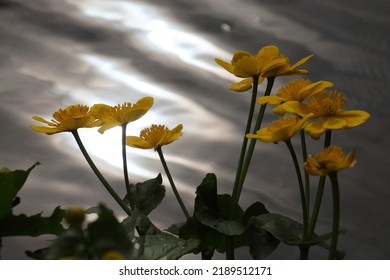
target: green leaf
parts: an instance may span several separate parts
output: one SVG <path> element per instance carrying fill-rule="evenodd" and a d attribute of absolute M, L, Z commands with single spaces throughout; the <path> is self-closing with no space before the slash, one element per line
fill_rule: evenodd
<path fill-rule="evenodd" d="M 147 180 L 141 183 L 133 184 L 130 185 L 130 199 L 135 207 L 146 215 L 153 211 L 161 202 L 165 196 L 165 188 L 162 184 L 162 178 L 160 173 L 156 178 Z"/>
<path fill-rule="evenodd" d="M 203 207 L 207 208 L 216 212 L 218 212 L 217 186 L 217 179 L 215 175 L 216 174 L 210 173 L 206 175 L 201 184 L 197 187 L 196 193 L 197 195 L 195 199 L 195 209 L 199 209 Z"/>
<path fill-rule="evenodd" d="M 121 223 L 125 231 L 128 235 L 128 236 L 133 237 L 135 236 L 135 230 L 139 236 L 143 236 L 147 234 L 156 234 L 161 232 L 150 220 L 144 213 L 136 209 L 135 209 L 130 217 L 125 218 Z"/>
<path fill-rule="evenodd" d="M 40 213 L 32 216 L 27 216 L 23 214 L 15 216 L 11 215 L 1 220 L 0 221 L 0 237 L 11 236 L 31 236 L 35 237 L 44 234 L 51 234 L 58 235 L 64 231 L 64 229 L 61 224 L 62 219 L 64 215 L 64 210 L 57 207 L 54 211 L 50 217 L 42 217 Z"/>
<path fill-rule="evenodd" d="M 7 168 L 0 169 L 0 220 L 12 214 L 13 203 L 15 199 L 17 194 L 23 186 L 30 172 L 35 166 L 40 164 L 37 162 L 27 170 L 18 170 L 12 171 Z"/>
<path fill-rule="evenodd" d="M 202 252 L 202 254 L 213 255 L 214 251 L 216 250 L 222 253 L 226 251 L 227 236 L 199 222 L 195 217 L 191 217 L 191 218 L 187 220 L 185 224 L 180 228 L 180 238 L 187 240 L 191 239 L 200 240 L 199 247 L 192 252 L 196 254 Z"/>
<path fill-rule="evenodd" d="M 164 232 L 160 232 L 162 233 L 151 235 L 147 235 L 141 238 L 145 239 L 143 243 L 143 255 L 139 258 L 144 259 L 152 260 L 163 259 L 178 259 L 184 255 L 193 252 L 197 247 L 200 241 L 191 239 L 185 240 L 176 237 L 170 234 Z"/>
<path fill-rule="evenodd" d="M 265 214 L 252 218 L 251 222 L 255 223 L 261 226 L 261 228 L 270 233 L 276 238 L 280 241 L 288 245 L 302 245 L 303 226 L 302 224 L 282 215 L 278 214 Z"/>
<path fill-rule="evenodd" d="M 87 229 L 89 235 L 89 239 L 94 251 L 94 255 L 101 256 L 105 253 L 110 250 L 114 250 L 119 252 L 123 254 L 128 251 L 131 246 L 131 243 L 124 228 L 118 221 L 111 210 L 107 208 L 103 205 L 99 205 L 100 210 L 98 214 L 98 219 L 92 223 L 88 224 Z"/>
<path fill-rule="evenodd" d="M 212 228 L 228 236 L 240 235 L 245 231 L 245 227 L 240 222 L 232 220 L 228 220 L 229 213 L 231 202 L 230 204 L 231 197 L 228 195 L 217 195 L 217 180 L 215 174 L 209 173 L 198 187 L 196 191 L 195 206 L 194 215 L 202 224 Z"/>
<path fill-rule="evenodd" d="M 263 229 L 263 223 L 255 218 L 250 220 L 248 227 L 248 232 L 247 230 L 249 245 L 249 249 L 250 253 L 254 259 L 259 260 L 264 259 L 272 253 L 276 249 L 280 242 L 279 240 L 275 238 L 272 234 Z"/>
<path fill-rule="evenodd" d="M 249 222 L 252 217 L 254 217 L 265 214 L 269 214 L 269 212 L 266 208 L 263 203 L 259 202 L 256 202 L 247 208 L 247 209 L 244 214 L 243 219 L 246 224 Z"/>

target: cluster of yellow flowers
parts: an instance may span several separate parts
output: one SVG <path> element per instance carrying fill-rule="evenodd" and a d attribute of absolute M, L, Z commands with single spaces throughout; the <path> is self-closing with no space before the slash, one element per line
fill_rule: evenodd
<path fill-rule="evenodd" d="M 78 104 L 69 106 L 64 109 L 60 109 L 53 114 L 53 119 L 49 121 L 35 115 L 33 119 L 39 121 L 49 126 L 41 126 L 31 125 L 30 127 L 35 131 L 48 134 L 48 135 L 63 132 L 73 132 L 80 128 L 101 127 L 97 130 L 102 133 L 111 128 L 118 126 L 125 126 L 129 123 L 138 119 L 145 115 L 152 106 L 154 102 L 153 97 L 143 97 L 134 104 L 127 102 L 115 106 L 111 106 L 104 104 L 95 104 L 90 108 L 87 106 Z M 139 137 L 135 136 L 128 136 L 126 140 L 127 145 L 130 146 L 144 149 L 157 148 L 170 143 L 176 140 L 182 135 L 181 131 L 183 127 L 181 124 L 171 130 L 163 125 L 154 125 L 141 131 Z"/>
<path fill-rule="evenodd" d="M 303 129 L 314 139 L 319 139 L 322 134 L 328 130 L 336 130 L 346 128 L 351 128 L 366 122 L 370 117 L 369 113 L 361 110 L 344 110 L 345 100 L 345 96 L 337 90 L 329 91 L 325 89 L 332 87 L 334 83 L 327 81 L 312 82 L 307 79 L 301 78 L 290 82 L 278 90 L 276 94 L 272 96 L 263 96 L 257 99 L 257 103 L 262 104 L 269 104 L 276 105 L 272 112 L 282 116 L 288 113 L 294 115 L 273 121 L 270 125 L 257 131 L 253 134 L 247 134 L 247 138 L 255 138 L 267 142 L 276 142 L 285 141 L 291 138 L 299 131 Z M 217 59 L 216 62 L 225 69 L 236 76 L 245 79 L 232 85 L 230 89 L 240 92 L 252 88 L 252 84 L 255 78 L 259 84 L 266 78 L 298 74 L 308 74 L 307 70 L 297 68 L 312 58 L 312 55 L 303 58 L 291 67 L 288 58 L 280 52 L 276 46 L 266 46 L 261 49 L 256 56 L 244 51 L 236 51 L 230 63 Z M 336 156 L 331 159 L 329 165 L 334 165 L 336 161 L 343 162 L 344 156 Z M 339 153 L 339 148 L 331 149 L 327 152 Z M 324 175 L 320 172 L 314 172 L 312 167 L 311 172 L 312 175 Z M 307 163 L 309 166 L 313 161 L 312 157 Z"/>

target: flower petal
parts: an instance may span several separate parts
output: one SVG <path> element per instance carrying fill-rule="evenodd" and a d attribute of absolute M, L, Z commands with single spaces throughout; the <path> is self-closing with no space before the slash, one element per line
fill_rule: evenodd
<path fill-rule="evenodd" d="M 310 55 L 301 59 L 296 63 L 292 66 L 291 65 L 291 70 L 295 70 L 298 67 L 307 62 L 310 58 L 314 56 L 315 55 Z"/>
<path fill-rule="evenodd" d="M 349 111 L 342 111 L 337 113 L 336 116 L 345 120 L 347 124 L 346 123 L 346 127 L 351 128 L 361 124 L 367 121 L 371 117 L 370 114 L 365 111 L 359 110 L 351 110 Z"/>
<path fill-rule="evenodd" d="M 147 149 L 154 148 L 154 146 L 152 144 L 145 140 L 139 137 L 135 136 L 127 136 L 126 139 L 126 145 L 136 148 Z"/>
<path fill-rule="evenodd" d="M 229 72 L 233 74 L 235 73 L 233 73 L 234 69 L 234 66 L 218 58 L 217 59 L 216 57 L 215 62 Z"/>
<path fill-rule="evenodd" d="M 327 117 L 329 118 L 324 118 L 323 128 L 330 130 L 335 130 L 344 128 L 347 126 L 347 122 L 345 119 L 334 117 Z"/>
<path fill-rule="evenodd" d="M 57 133 L 63 132 L 65 131 L 56 127 L 52 127 L 40 126 L 30 125 L 30 128 L 37 132 L 45 133 L 49 135 L 51 135 Z"/>
<path fill-rule="evenodd" d="M 247 78 L 243 80 L 234 84 L 229 87 L 230 90 L 233 90 L 237 92 L 243 92 L 248 90 L 252 88 L 252 78 Z"/>

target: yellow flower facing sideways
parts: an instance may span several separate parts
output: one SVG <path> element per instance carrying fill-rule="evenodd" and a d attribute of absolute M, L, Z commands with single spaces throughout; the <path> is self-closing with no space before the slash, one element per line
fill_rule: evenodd
<path fill-rule="evenodd" d="M 345 102 L 345 96 L 335 90 L 331 91 L 323 91 L 317 94 L 310 99 L 307 105 L 302 103 L 291 103 L 283 107 L 287 112 L 303 116 L 311 113 L 314 120 L 307 125 L 305 129 L 311 136 L 314 139 L 319 139 L 322 134 L 327 130 L 336 130 L 346 128 L 352 128 L 365 122 L 370 118 L 370 114 L 361 110 L 344 110 Z"/>
<path fill-rule="evenodd" d="M 333 86 L 333 83 L 326 81 L 320 81 L 313 83 L 309 80 L 305 79 L 298 79 L 290 82 L 281 88 L 275 95 L 271 96 L 264 96 L 259 98 L 257 103 L 261 104 L 270 103 L 268 104 L 278 105 L 273 110 L 273 112 L 279 115 L 283 115 L 287 112 L 284 110 L 284 106 L 288 106 L 297 102 L 301 102 L 306 99 L 322 91 L 326 88 Z"/>
<path fill-rule="evenodd" d="M 288 63 L 288 58 L 280 55 L 279 49 L 275 46 L 266 46 L 259 50 L 258 55 L 253 55 L 248 52 L 239 50 L 234 53 L 231 63 L 226 62 L 218 58 L 215 59 L 216 63 L 222 67 L 229 72 L 240 78 L 244 78 L 244 80 L 234 84 L 229 89 L 240 92 L 248 90 L 252 87 L 253 78 L 259 78 L 259 84 L 265 79 L 261 75 L 265 72 L 281 66 Z"/>
<path fill-rule="evenodd" d="M 90 111 L 88 106 L 78 104 L 69 106 L 64 109 L 60 109 L 53 114 L 53 118 L 50 122 L 38 116 L 33 116 L 32 118 L 37 121 L 42 122 L 48 126 L 40 126 L 32 125 L 29 127 L 38 132 L 45 133 L 51 135 L 56 133 L 67 132 L 75 131 L 80 128 L 87 128 L 94 127 L 100 125 L 99 121 L 92 115 Z"/>
<path fill-rule="evenodd" d="M 164 125 L 159 125 L 153 124 L 150 128 L 146 128 L 141 131 L 139 137 L 135 136 L 126 136 L 126 143 L 127 145 L 135 148 L 148 149 L 154 148 L 156 150 L 162 146 L 170 143 L 178 139 L 182 134 L 183 125 L 180 124 L 171 130 Z"/>
<path fill-rule="evenodd" d="M 91 113 L 101 122 L 101 126 L 98 131 L 103 134 L 107 130 L 117 126 L 127 125 L 130 122 L 132 122 L 140 118 L 145 115 L 154 103 L 154 99 L 151 97 L 144 97 L 139 100 L 134 104 L 129 103 L 131 102 L 126 102 L 120 105 L 111 106 L 104 104 L 95 104 L 91 109 Z"/>
<path fill-rule="evenodd" d="M 336 172 L 342 169 L 349 168 L 354 166 L 356 162 L 355 157 L 355 148 L 349 154 L 345 155 L 341 147 L 337 146 L 329 146 L 313 156 L 309 156 L 306 161 L 304 165 L 304 169 L 308 174 L 318 176 L 324 176 L 332 172 Z"/>
<path fill-rule="evenodd" d="M 309 115 L 304 118 L 300 118 L 295 116 L 286 117 L 274 121 L 268 126 L 257 131 L 256 134 L 247 134 L 246 137 L 249 138 L 255 138 L 262 141 L 267 142 L 272 142 L 276 143 L 277 142 L 286 141 L 293 137 L 296 133 L 304 127 L 310 115 Z"/>

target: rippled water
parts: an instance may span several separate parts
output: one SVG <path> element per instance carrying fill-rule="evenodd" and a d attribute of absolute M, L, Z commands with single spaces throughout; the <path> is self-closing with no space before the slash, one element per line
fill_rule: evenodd
<path fill-rule="evenodd" d="M 227 87 L 236 80 L 213 62 L 215 57 L 229 60 L 234 50 L 241 49 L 256 52 L 264 45 L 276 44 L 294 62 L 310 53 L 316 56 L 306 65 L 311 80 L 331 80 L 348 98 L 347 108 L 367 110 L 372 114 L 371 121 L 355 129 L 334 133 L 334 143 L 342 143 L 346 148 L 357 147 L 357 168 L 343 172 L 340 178 L 342 197 L 342 227 L 348 231 L 340 240 L 340 247 L 346 250 L 348 259 L 388 259 L 390 255 L 389 178 L 389 112 L 387 104 L 390 98 L 389 61 L 390 4 L 386 1 L 344 1 L 328 0 L 274 1 L 202 0 L 140 1 L 64 0 L 4 1 L 0 2 L 0 68 L 1 166 L 25 169 L 38 160 L 43 164 L 33 171 L 22 194 L 22 203 L 14 211 L 33 213 L 43 210 L 47 215 L 58 205 L 80 204 L 87 207 L 103 201 L 120 212 L 88 168 L 69 134 L 48 136 L 35 133 L 29 129 L 32 114 L 48 117 L 57 109 L 75 103 L 105 103 L 114 105 L 126 101 L 134 102 L 147 94 L 155 98 L 155 105 L 146 116 L 130 125 L 128 134 L 138 134 L 140 129 L 152 123 L 163 123 L 171 127 L 183 122 L 185 133 L 180 141 L 166 147 L 165 153 L 176 182 L 189 206 L 193 203 L 195 189 L 207 172 L 217 173 L 220 192 L 230 193 L 246 118 L 249 95 L 230 92 Z M 259 143 L 241 203 L 247 206 L 257 199 L 263 201 L 271 211 L 280 212 L 300 220 L 299 199 L 295 184 L 290 184 L 295 178 L 285 146 Z M 113 129 L 100 136 L 93 130 L 82 130 L 80 134 L 88 149 L 109 179 L 121 191 L 122 185 L 119 137 L 120 131 Z M 129 149 L 128 154 L 131 180 L 136 181 L 155 176 L 163 170 L 155 152 Z M 25 249 L 35 249 L 45 245 L 51 237 L 44 236 L 37 242 L 32 239 L 18 238 L 5 238 L 2 257 L 6 259 L 22 259 Z M 171 193 L 167 190 L 167 197 L 161 207 L 152 216 L 163 228 L 183 219 Z M 329 231 L 331 212 L 329 205 L 324 204 L 319 232 Z M 271 258 L 296 258 L 297 252 L 281 246 Z M 278 88 L 292 78 L 278 78 L 274 88 Z M 323 258 L 323 250 L 313 250 L 313 258 Z M 249 258 L 243 251 L 241 258 Z"/>

